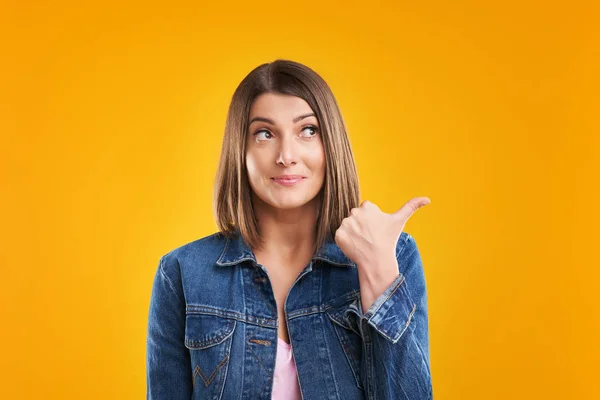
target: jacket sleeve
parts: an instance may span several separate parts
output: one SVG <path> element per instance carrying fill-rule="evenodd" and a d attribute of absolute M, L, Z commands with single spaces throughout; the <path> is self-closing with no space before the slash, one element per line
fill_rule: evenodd
<path fill-rule="evenodd" d="M 170 253 L 161 257 L 153 282 L 149 311 L 147 337 L 147 358 L 146 362 L 147 372 L 147 399 L 190 399 L 192 394 L 192 383 L 189 350 L 184 346 L 185 326 L 185 306 L 179 264 L 175 257 Z"/>
<path fill-rule="evenodd" d="M 364 315 L 360 299 L 351 306 L 352 312 L 358 316 L 358 323 L 363 341 L 363 355 L 361 363 L 361 377 L 367 399 L 378 399 L 426 400 L 433 399 L 432 383 L 430 371 L 427 293 L 423 265 L 415 240 L 410 234 L 404 233 L 399 239 L 397 247 L 397 258 L 400 274 L 396 279 L 374 302 Z"/>

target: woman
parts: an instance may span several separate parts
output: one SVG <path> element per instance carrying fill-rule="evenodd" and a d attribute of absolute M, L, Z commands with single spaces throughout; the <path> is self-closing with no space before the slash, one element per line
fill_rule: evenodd
<path fill-rule="evenodd" d="M 412 199 L 394 214 L 385 214 L 374 204 L 365 200 L 360 206 L 357 173 L 343 120 L 331 89 L 317 73 L 296 61 L 278 60 L 254 68 L 235 90 L 229 109 L 215 191 L 215 211 L 219 232 L 184 245 L 162 256 L 155 276 L 150 304 L 147 343 L 147 398 L 248 399 L 431 399 L 432 393 L 429 358 L 427 300 L 423 265 L 413 236 L 401 231 L 409 217 L 420 207 L 431 202 L 425 196 Z"/>

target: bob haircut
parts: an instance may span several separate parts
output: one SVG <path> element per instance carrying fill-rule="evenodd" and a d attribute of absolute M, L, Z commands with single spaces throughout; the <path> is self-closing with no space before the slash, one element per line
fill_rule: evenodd
<path fill-rule="evenodd" d="M 321 198 L 316 230 L 316 250 L 320 249 L 328 238 L 332 239 L 344 218 L 350 215 L 350 209 L 358 207 L 359 197 L 359 188 L 356 167 L 344 122 L 337 103 L 331 90 L 323 78 L 310 68 L 300 63 L 282 59 L 278 59 L 272 62 L 260 65 L 251 71 L 241 82 L 233 94 L 227 116 L 219 165 L 215 182 L 214 207 L 216 221 L 220 232 L 229 238 L 238 232 L 251 249 L 261 248 L 264 242 L 261 237 L 251 198 L 251 191 L 246 168 L 246 141 L 249 128 L 249 112 L 254 99 L 264 93 L 272 93 L 296 96 L 306 101 L 316 115 L 323 141 L 325 156 L 325 177 L 323 185 L 318 194 Z"/>

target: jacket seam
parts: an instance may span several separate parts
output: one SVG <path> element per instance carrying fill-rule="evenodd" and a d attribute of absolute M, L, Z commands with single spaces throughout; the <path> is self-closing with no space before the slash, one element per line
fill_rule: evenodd
<path fill-rule="evenodd" d="M 276 315 L 277 315 L 277 311 L 269 304 L 263 295 L 259 290 L 253 282 L 252 286 L 259 296 L 263 301 L 266 306 Z"/>
<path fill-rule="evenodd" d="M 235 319 L 235 320 L 257 326 L 276 329 L 275 320 L 268 318 L 263 318 L 255 317 L 229 310 L 223 310 L 209 306 L 193 305 L 188 304 L 186 307 L 186 315 L 211 315 L 223 318 Z M 269 323 L 273 323 L 273 325 L 269 325 Z"/>

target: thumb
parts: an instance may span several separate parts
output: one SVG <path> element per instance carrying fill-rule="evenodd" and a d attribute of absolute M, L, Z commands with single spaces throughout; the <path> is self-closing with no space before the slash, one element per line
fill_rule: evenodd
<path fill-rule="evenodd" d="M 419 208 L 423 206 L 431 203 L 430 199 L 426 197 L 415 197 L 410 200 L 403 205 L 399 210 L 392 214 L 395 220 L 403 227 L 408 220 Z"/>

